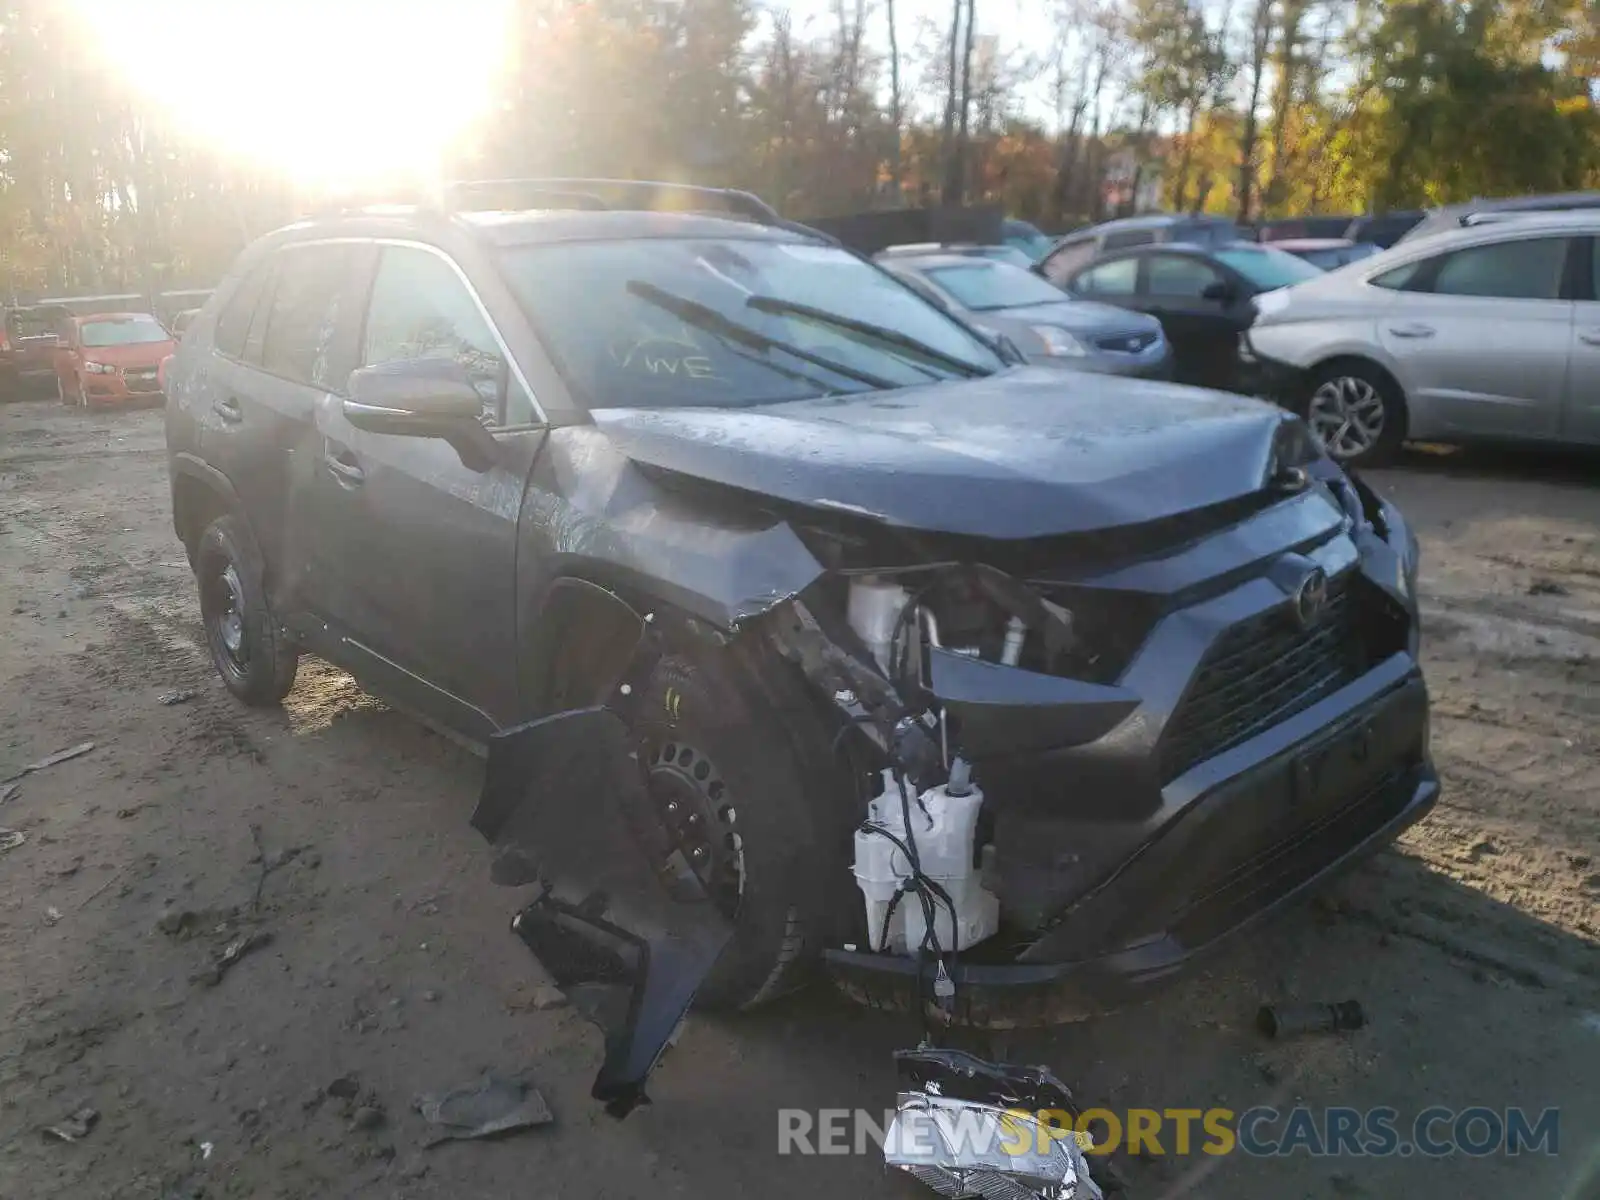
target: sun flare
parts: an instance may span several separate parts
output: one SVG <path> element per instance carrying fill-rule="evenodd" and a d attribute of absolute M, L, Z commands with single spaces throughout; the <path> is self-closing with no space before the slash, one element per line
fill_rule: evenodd
<path fill-rule="evenodd" d="M 512 10 L 507 0 L 71 0 L 101 69 L 117 72 L 160 102 L 187 131 L 218 152 L 251 160 L 312 186 L 348 186 L 395 178 L 428 178 L 489 106 L 502 66 Z"/>

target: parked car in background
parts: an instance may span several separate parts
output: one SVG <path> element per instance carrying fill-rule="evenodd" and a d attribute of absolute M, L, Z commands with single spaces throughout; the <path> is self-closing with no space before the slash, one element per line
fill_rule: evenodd
<path fill-rule="evenodd" d="M 1240 240 L 1240 230 L 1230 219 L 1216 217 L 1158 214 L 1115 220 L 1075 231 L 1063 237 L 1039 263 L 1038 271 L 1056 285 L 1100 255 L 1140 246 L 1173 243 L 1183 243 L 1207 246 L 1231 243 Z"/>
<path fill-rule="evenodd" d="M 1028 269 L 1033 265 L 1033 260 L 1024 252 L 1010 245 L 1002 244 L 959 243 L 953 244 L 926 243 L 891 246 L 874 256 L 878 261 L 886 261 L 902 257 L 926 255 L 930 253 L 980 258 L 1006 263 Z"/>
<path fill-rule="evenodd" d="M 1045 234 L 1030 222 L 1015 218 L 1005 218 L 1002 223 L 1001 234 L 1004 244 L 1024 254 L 1030 263 L 1039 261 L 1054 245 L 1057 239 Z"/>
<path fill-rule="evenodd" d="M 1254 299 L 1265 293 L 1322 276 L 1322 269 L 1269 245 L 1235 241 L 1212 247 L 1172 244 L 1143 247 L 1105 256 L 1064 278 L 1063 286 L 1075 295 L 1151 315 L 1159 321 L 1173 350 L 1173 377 L 1181 382 L 1215 388 L 1249 391 L 1255 382 L 1242 368 L 1238 350 L 1241 335 L 1255 317 Z"/>
<path fill-rule="evenodd" d="M 0 328 L 0 399 L 18 399 L 48 386 L 55 373 L 54 359 L 58 340 L 58 325 L 66 315 L 64 311 L 47 307 L 20 307 L 6 310 Z"/>
<path fill-rule="evenodd" d="M 64 403 L 88 407 L 160 399 L 162 395 L 158 375 L 162 359 L 171 354 L 176 346 L 172 336 L 153 316 L 140 313 L 109 313 L 69 318 L 54 353 L 58 398 Z"/>
<path fill-rule="evenodd" d="M 1340 236 L 1352 241 L 1370 243 L 1386 250 L 1395 244 L 1422 220 L 1425 214 L 1420 210 L 1395 210 L 1377 214 L 1365 215 L 1355 217 Z"/>
<path fill-rule="evenodd" d="M 1073 299 L 1032 272 L 1006 262 L 934 252 L 919 254 L 885 254 L 878 257 L 879 264 L 909 285 L 988 333 L 1005 335 L 1033 361 L 1110 374 L 1165 379 L 1171 370 L 1170 350 L 1157 320 L 1107 305 Z"/>
<path fill-rule="evenodd" d="M 1499 439 L 1600 444 L 1600 211 L 1534 216 L 1410 240 L 1367 262 L 1257 302 L 1259 314 L 1246 343 L 1276 393 L 1305 417 L 1333 458 L 1361 466 L 1389 458 L 1405 439 L 1436 441 Z"/>
<path fill-rule="evenodd" d="M 1351 215 L 1314 215 L 1272 220 L 1258 223 L 1256 240 L 1263 243 L 1276 243 L 1291 239 L 1342 238 L 1355 218 Z"/>
<path fill-rule="evenodd" d="M 1529 195 L 1488 199 L 1481 198 L 1431 210 L 1399 240 L 1408 241 L 1464 227 L 1478 214 L 1531 214 L 1600 208 L 1600 190 L 1552 194 Z"/>
<path fill-rule="evenodd" d="M 1274 240 L 1270 244 L 1273 248 L 1296 256 L 1326 271 L 1369 257 L 1380 252 L 1380 248 L 1371 243 L 1354 242 L 1343 238 L 1330 238 L 1309 237 Z"/>

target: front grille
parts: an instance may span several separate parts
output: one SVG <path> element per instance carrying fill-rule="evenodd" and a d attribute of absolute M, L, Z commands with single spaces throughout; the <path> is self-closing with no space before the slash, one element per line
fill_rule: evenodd
<path fill-rule="evenodd" d="M 1152 331 L 1124 334 L 1099 338 L 1095 343 L 1098 348 L 1106 351 L 1131 354 L 1140 353 L 1156 342 L 1158 334 Z"/>
<path fill-rule="evenodd" d="M 158 389 L 157 372 L 153 369 L 146 370 L 124 370 L 124 381 L 130 391 L 154 391 Z"/>
<path fill-rule="evenodd" d="M 1228 629 L 1211 648 L 1167 724 L 1160 751 L 1163 782 L 1277 724 L 1356 679 L 1364 669 L 1365 657 L 1359 637 L 1352 571 L 1330 581 L 1327 603 L 1315 625 L 1301 629 L 1286 603 Z"/>

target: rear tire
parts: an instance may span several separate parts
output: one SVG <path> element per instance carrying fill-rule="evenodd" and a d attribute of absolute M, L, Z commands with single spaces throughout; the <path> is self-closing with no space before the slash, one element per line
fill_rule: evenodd
<path fill-rule="evenodd" d="M 694 654 L 663 657 L 642 692 L 634 728 L 655 812 L 700 876 L 715 903 L 735 920 L 735 937 L 699 992 L 698 1003 L 713 1008 L 749 1008 L 797 988 L 834 921 L 850 878 L 844 850 L 849 844 L 848 776 L 834 768 L 824 728 L 801 688 L 763 687 L 733 657 Z M 766 664 L 774 671 L 788 670 L 787 664 Z"/>
<path fill-rule="evenodd" d="M 279 627 L 266 600 L 261 555 L 247 527 L 237 515 L 226 514 L 213 521 L 199 537 L 194 557 L 202 619 L 213 662 L 229 691 L 252 707 L 276 705 L 291 690 L 296 676 L 299 651 Z"/>
<path fill-rule="evenodd" d="M 1344 467 L 1365 467 L 1381 465 L 1394 459 L 1406 435 L 1406 417 L 1404 397 L 1394 380 L 1374 364 L 1349 359 L 1332 361 L 1314 372 L 1297 408 L 1329 455 Z"/>

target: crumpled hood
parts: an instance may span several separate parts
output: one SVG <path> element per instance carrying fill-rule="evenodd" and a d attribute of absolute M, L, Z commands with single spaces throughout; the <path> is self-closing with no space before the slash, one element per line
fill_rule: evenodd
<path fill-rule="evenodd" d="M 870 394 L 807 400 L 747 408 L 597 409 L 593 420 L 621 451 L 638 463 L 803 505 L 854 513 L 915 530 L 1007 539 L 1090 531 L 1154 520 L 1258 491 L 1267 479 L 1277 430 L 1289 415 L 1265 403 L 1189 387 L 1020 367 L 982 378 Z"/>

